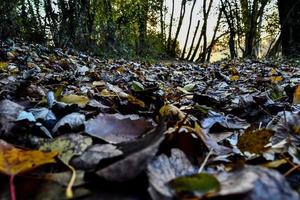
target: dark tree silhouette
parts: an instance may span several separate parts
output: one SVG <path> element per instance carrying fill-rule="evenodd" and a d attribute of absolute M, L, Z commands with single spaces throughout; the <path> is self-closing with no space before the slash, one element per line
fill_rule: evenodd
<path fill-rule="evenodd" d="M 300 21 L 299 23 L 300 15 L 300 0 L 278 0 L 278 4 L 280 19 L 282 35 L 281 34 L 282 44 L 282 52 L 284 56 L 289 57 L 299 56 L 300 54 Z"/>

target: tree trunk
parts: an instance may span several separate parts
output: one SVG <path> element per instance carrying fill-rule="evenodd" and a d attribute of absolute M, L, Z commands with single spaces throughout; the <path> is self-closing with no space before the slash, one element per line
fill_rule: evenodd
<path fill-rule="evenodd" d="M 210 11 L 212 7 L 213 0 L 210 0 L 208 6 L 208 8 L 206 8 L 207 2 L 205 1 L 203 1 L 203 7 L 202 5 L 203 13 L 203 23 L 201 33 L 197 44 L 193 54 L 191 58 L 190 57 L 190 61 L 194 61 L 197 54 L 199 50 L 201 43 L 203 37 L 206 37 L 207 25 L 208 18 Z"/>
<path fill-rule="evenodd" d="M 165 40 L 165 29 L 164 14 L 164 0 L 160 0 L 160 6 L 159 4 L 160 8 L 159 10 L 160 12 L 160 27 L 161 37 L 164 42 Z"/>
<path fill-rule="evenodd" d="M 181 59 L 185 59 L 184 58 L 186 51 L 188 41 L 190 33 L 190 31 L 192 23 L 193 13 L 197 0 L 194 0 L 191 10 L 189 22 L 189 24 L 186 37 L 185 44 L 182 52 Z"/>
<path fill-rule="evenodd" d="M 219 12 L 219 14 L 218 15 L 216 27 L 215 27 L 213 36 L 210 44 L 208 48 L 207 53 L 206 62 L 210 62 L 211 54 L 212 54 L 212 50 L 215 44 L 219 38 L 217 40 L 216 37 L 217 33 L 219 29 L 220 24 L 222 15 L 222 11 L 220 7 Z"/>
<path fill-rule="evenodd" d="M 249 7 L 247 11 L 248 15 L 247 19 L 244 19 L 245 24 L 246 28 L 245 44 L 245 48 L 244 57 L 256 58 L 257 57 L 255 49 L 256 49 L 256 43 L 258 35 L 258 32 L 259 20 L 263 14 L 266 6 L 269 1 L 270 0 L 254 0 L 251 7 L 251 11 Z"/>
<path fill-rule="evenodd" d="M 176 56 L 176 47 L 177 41 L 182 25 L 183 20 L 185 15 L 186 7 L 186 0 L 182 0 L 181 4 L 180 13 L 179 21 L 176 32 L 175 37 L 172 44 L 170 52 L 170 55 L 174 57 Z"/>
<path fill-rule="evenodd" d="M 299 56 L 300 54 L 300 25 L 299 21 L 300 17 L 300 1 L 298 0 L 278 0 L 278 4 L 280 19 L 281 29 L 282 35 L 281 33 L 282 47 L 282 52 L 285 57 L 290 57 Z"/>
<path fill-rule="evenodd" d="M 281 32 L 277 38 L 276 36 L 276 38 L 270 45 L 268 49 L 267 53 L 265 57 L 268 58 L 274 58 L 278 52 L 279 52 L 282 40 L 282 36 Z"/>
<path fill-rule="evenodd" d="M 167 51 L 170 52 L 171 43 L 172 37 L 172 31 L 173 21 L 175 6 L 175 0 L 172 0 L 172 8 L 170 22 L 169 34 L 167 44 Z"/>
<path fill-rule="evenodd" d="M 145 52 L 146 54 L 146 42 L 147 30 L 148 12 L 149 8 L 149 4 L 148 0 L 144 0 L 139 3 L 139 12 L 138 21 L 139 35 L 138 50 L 137 55 L 143 55 Z"/>
<path fill-rule="evenodd" d="M 190 48 L 188 54 L 185 58 L 186 60 L 190 60 L 189 59 L 193 51 L 193 48 L 194 44 L 198 31 L 200 24 L 200 20 L 198 20 L 194 34 L 191 45 L 190 44 Z"/>
<path fill-rule="evenodd" d="M 113 19 L 112 5 L 110 0 L 104 0 L 104 9 L 106 13 L 107 18 L 106 21 L 107 26 L 106 29 L 106 46 L 109 51 L 115 51 L 115 42 L 116 44 L 115 37 L 115 25 Z"/>

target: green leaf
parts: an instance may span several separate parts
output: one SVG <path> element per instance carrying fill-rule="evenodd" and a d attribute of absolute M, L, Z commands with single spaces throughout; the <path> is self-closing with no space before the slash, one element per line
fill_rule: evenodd
<path fill-rule="evenodd" d="M 205 195 L 215 193 L 219 191 L 221 187 L 219 182 L 218 179 L 213 176 L 214 175 L 203 173 L 185 177 L 180 177 L 173 180 L 169 182 L 170 187 L 178 194 L 191 193 L 197 196 L 198 197 L 202 197 Z"/>
<path fill-rule="evenodd" d="M 140 92 L 144 91 L 144 86 L 140 83 L 136 81 L 133 81 L 131 85 L 131 89 L 136 92 Z"/>
<path fill-rule="evenodd" d="M 77 134 L 70 134 L 68 135 L 64 135 L 56 138 L 48 142 L 43 143 L 40 147 L 39 150 L 48 151 L 54 151 L 59 152 L 59 154 L 58 158 L 66 164 L 68 164 L 72 157 L 76 155 L 80 155 L 92 144 L 92 140 L 90 137 Z"/>
<path fill-rule="evenodd" d="M 191 92 L 193 91 L 196 85 L 195 83 L 192 83 L 185 85 L 184 88 L 186 91 Z"/>

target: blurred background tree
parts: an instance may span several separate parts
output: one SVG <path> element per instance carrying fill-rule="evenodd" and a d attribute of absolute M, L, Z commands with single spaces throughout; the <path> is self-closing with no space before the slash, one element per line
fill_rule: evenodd
<path fill-rule="evenodd" d="M 28 42 L 41 43 L 63 48 L 69 47 L 103 56 L 111 56 L 128 58 L 139 57 L 150 57 L 161 59 L 179 58 L 183 60 L 203 62 L 225 58 L 235 59 L 240 58 L 252 58 L 277 57 L 282 54 L 287 56 L 300 54 L 300 22 L 298 22 L 300 10 L 299 0 L 161 0 L 12 0 L 0 2 L 0 39 L 17 38 Z"/>

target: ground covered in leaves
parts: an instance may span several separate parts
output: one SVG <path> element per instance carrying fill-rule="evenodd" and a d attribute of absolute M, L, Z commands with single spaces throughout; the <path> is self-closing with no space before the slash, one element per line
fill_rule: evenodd
<path fill-rule="evenodd" d="M 90 199 L 219 199 L 264 200 L 299 199 L 300 183 L 300 68 L 287 62 L 260 62 L 247 60 L 242 62 L 223 62 L 212 64 L 153 64 L 116 60 L 106 60 L 94 57 L 69 49 L 50 49 L 40 45 L 27 45 L 11 41 L 5 43 L 1 41 L 0 56 L 0 179 L 0 199 L 63 199 L 67 198 Z"/>

